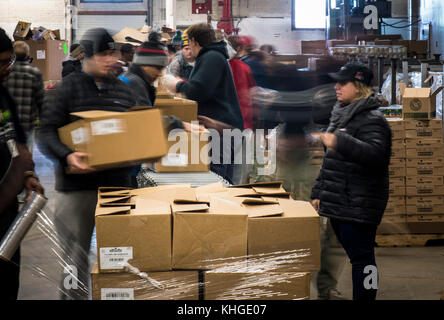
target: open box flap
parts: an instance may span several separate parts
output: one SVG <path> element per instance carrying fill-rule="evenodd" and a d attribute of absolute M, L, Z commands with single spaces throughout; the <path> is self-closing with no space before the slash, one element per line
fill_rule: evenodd
<path fill-rule="evenodd" d="M 119 115 L 123 114 L 121 112 L 117 112 L 98 110 L 89 110 L 91 111 L 74 112 L 69 114 L 84 119 L 93 119 L 98 118 L 112 116 Z"/>
<path fill-rule="evenodd" d="M 131 206 L 110 207 L 105 207 L 97 206 L 95 214 L 96 217 L 101 216 L 113 215 L 118 214 L 130 214 Z"/>
<path fill-rule="evenodd" d="M 135 205 L 135 209 L 131 210 L 131 214 L 140 215 L 152 215 L 167 214 L 171 214 L 171 208 L 169 203 L 168 202 L 150 199 L 138 198 L 136 198 Z"/>
<path fill-rule="evenodd" d="M 229 187 L 231 188 L 245 188 L 262 187 L 279 188 L 281 187 L 283 182 L 281 181 L 272 181 L 270 182 L 260 182 L 248 184 L 244 184 L 232 186 Z"/>

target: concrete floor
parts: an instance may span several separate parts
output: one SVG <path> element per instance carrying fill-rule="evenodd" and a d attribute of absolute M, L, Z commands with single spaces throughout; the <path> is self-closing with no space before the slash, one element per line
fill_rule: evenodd
<path fill-rule="evenodd" d="M 376 258 L 380 274 L 378 300 L 438 300 L 441 296 L 444 289 L 444 247 L 403 247 L 399 248 L 376 248 Z M 22 260 L 21 283 L 19 299 L 44 300 L 53 300 L 59 298 L 59 277 L 61 270 L 57 253 L 48 237 L 43 234 L 36 224 L 30 231 L 22 243 Z M 34 148 L 34 159 L 36 163 L 36 170 L 45 189 L 49 199 L 45 212 L 51 218 L 54 211 L 54 180 L 52 163 L 39 152 L 38 148 Z M 331 257 L 341 266 L 337 272 L 338 288 L 347 299 L 351 299 L 352 295 L 351 267 L 342 248 L 333 248 Z M 311 287 L 311 299 L 318 299 L 315 285 L 315 276 L 313 273 Z M 93 247 L 90 256 L 90 261 L 97 261 Z"/>

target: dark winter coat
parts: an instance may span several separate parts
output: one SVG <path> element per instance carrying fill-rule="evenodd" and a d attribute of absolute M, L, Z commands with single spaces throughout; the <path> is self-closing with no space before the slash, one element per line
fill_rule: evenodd
<path fill-rule="evenodd" d="M 213 43 L 201 49 L 196 59 L 195 65 L 188 81 L 189 82 L 179 82 L 176 87 L 176 91 L 184 94 L 188 99 L 197 101 L 198 105 L 198 114 L 220 121 L 239 129 L 243 130 L 243 119 L 233 78 L 229 64 L 227 60 L 229 58 L 225 41 Z"/>
<path fill-rule="evenodd" d="M 80 60 L 74 59 L 73 60 L 72 58 L 63 62 L 62 63 L 62 76 L 63 78 L 70 74 L 71 73 L 77 71 L 77 72 L 81 72 L 82 70 L 82 65 Z"/>
<path fill-rule="evenodd" d="M 375 224 L 379 224 L 381 220 L 387 204 L 389 193 L 389 180 L 388 171 L 391 149 L 391 131 L 388 123 L 381 112 L 377 110 L 379 103 L 375 97 L 371 97 L 359 101 L 359 105 L 351 118 L 336 129 L 337 145 L 336 150 L 327 149 L 319 175 L 313 188 L 311 198 L 320 200 L 319 215 L 345 221 Z"/>

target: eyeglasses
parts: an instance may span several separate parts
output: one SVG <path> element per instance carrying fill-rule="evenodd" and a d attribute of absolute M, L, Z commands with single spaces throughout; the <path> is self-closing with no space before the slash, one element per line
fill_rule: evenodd
<path fill-rule="evenodd" d="M 16 60 L 16 55 L 14 54 L 11 58 L 3 60 L 0 60 L 0 70 L 3 70 L 8 68 L 14 64 Z"/>

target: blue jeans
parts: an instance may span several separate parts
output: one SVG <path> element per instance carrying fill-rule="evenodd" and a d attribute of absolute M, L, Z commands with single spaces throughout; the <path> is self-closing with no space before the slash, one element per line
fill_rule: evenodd
<path fill-rule="evenodd" d="M 364 273 L 364 269 L 368 266 L 372 266 L 376 267 L 375 255 L 374 250 L 377 225 L 350 222 L 346 222 L 334 219 L 331 219 L 331 225 L 336 235 L 338 240 L 346 252 L 352 265 L 353 296 L 353 300 L 366 300 L 368 301 L 376 299 L 377 289 L 366 289 L 364 284 L 370 273 Z"/>

